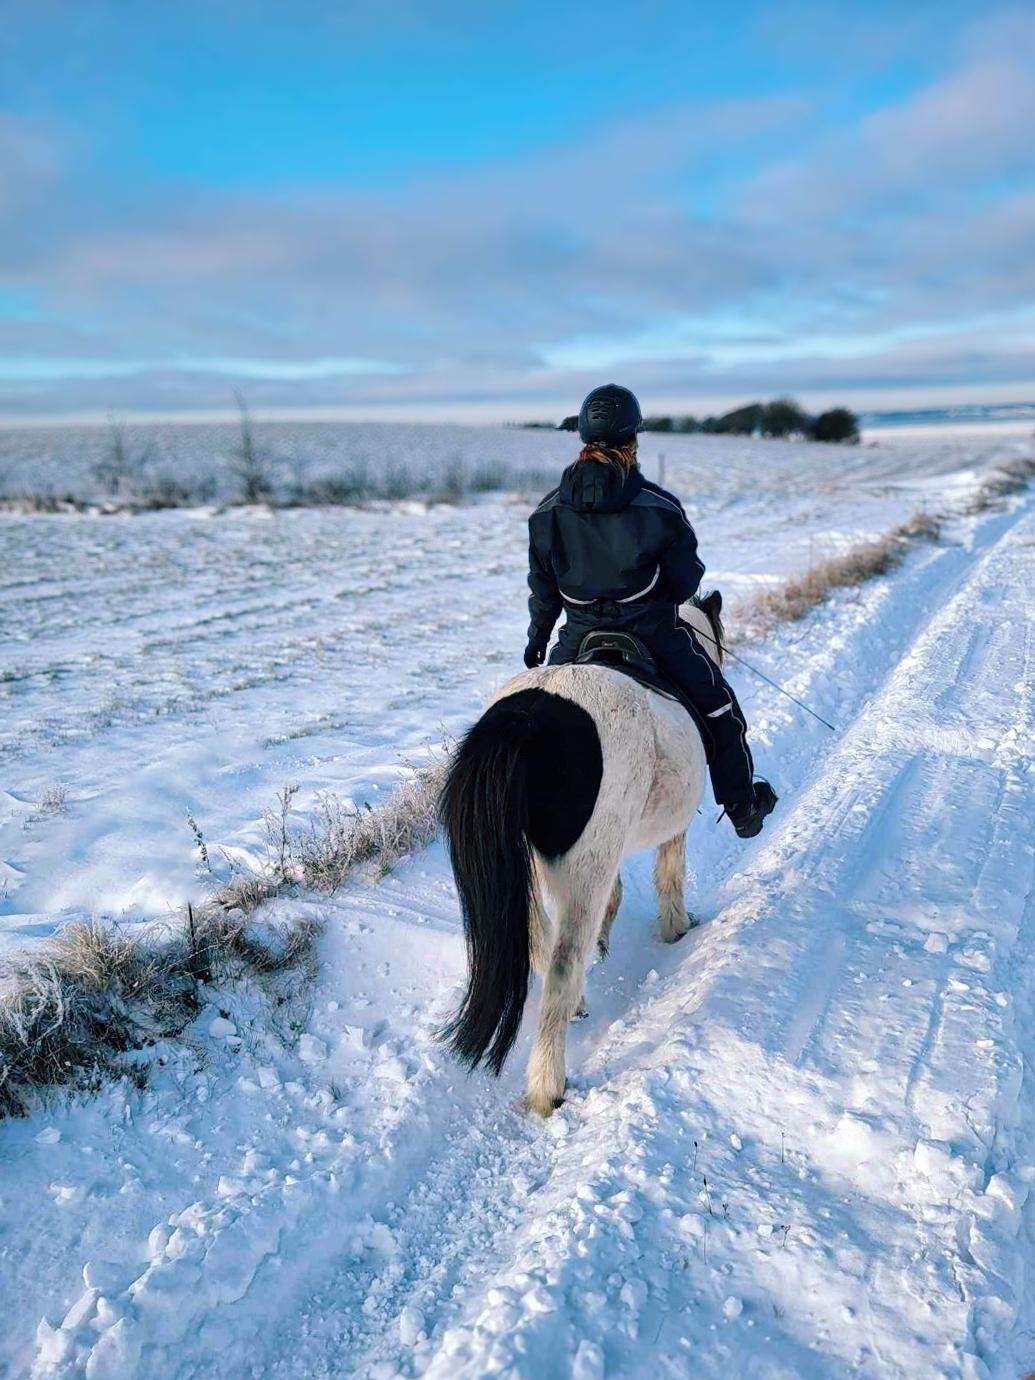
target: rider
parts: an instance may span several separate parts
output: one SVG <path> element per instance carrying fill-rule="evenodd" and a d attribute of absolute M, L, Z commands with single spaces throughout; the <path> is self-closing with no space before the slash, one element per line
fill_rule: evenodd
<path fill-rule="evenodd" d="M 662 673 L 708 718 L 714 744 L 711 777 L 715 797 L 742 838 L 757 835 L 778 798 L 767 780 L 755 780 L 744 718 L 734 693 L 688 623 L 679 617 L 678 606 L 697 592 L 705 568 L 698 555 L 696 537 L 677 498 L 644 478 L 638 465 L 636 433 L 643 424 L 639 404 L 630 390 L 612 383 L 593 390 L 582 403 L 578 429 L 585 448 L 530 517 L 530 630 L 524 660 L 527 667 L 542 665 L 554 625 L 563 608 L 566 615 L 550 664 L 573 662 L 585 635 L 597 628 L 621 629 L 636 635 L 648 648 Z"/>

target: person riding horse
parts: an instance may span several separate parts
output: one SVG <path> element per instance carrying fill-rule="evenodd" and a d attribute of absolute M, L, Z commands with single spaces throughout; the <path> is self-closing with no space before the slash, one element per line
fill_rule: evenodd
<path fill-rule="evenodd" d="M 714 747 L 710 770 L 714 796 L 742 839 L 756 836 L 778 799 L 770 783 L 755 776 L 745 720 L 735 695 L 717 666 L 698 643 L 694 630 L 679 616 L 679 606 L 697 593 L 705 568 L 698 554 L 696 536 L 678 499 L 644 477 L 638 465 L 636 434 L 643 422 L 637 398 L 627 389 L 612 383 L 591 391 L 581 406 L 578 429 L 585 448 L 530 517 L 529 638 L 523 659 L 527 668 L 542 666 L 555 624 L 563 610 L 566 617 L 549 660 L 551 665 L 574 662 L 585 635 L 599 629 L 632 633 L 647 647 L 660 670 L 708 722 Z"/>

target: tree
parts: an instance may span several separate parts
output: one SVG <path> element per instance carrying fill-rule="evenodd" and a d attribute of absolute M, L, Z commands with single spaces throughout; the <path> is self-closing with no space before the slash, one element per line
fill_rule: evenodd
<path fill-rule="evenodd" d="M 241 487 L 241 495 L 244 503 L 260 503 L 270 495 L 272 488 L 265 459 L 255 444 L 250 417 L 244 397 L 240 390 L 235 390 L 235 397 L 240 413 L 240 441 L 234 453 L 234 469 Z"/>
<path fill-rule="evenodd" d="M 846 408 L 839 407 L 821 414 L 814 419 L 811 428 L 812 439 L 818 442 L 858 444 L 860 437 L 858 420 L 855 414 Z"/>
<path fill-rule="evenodd" d="M 579 419 L 577 415 L 565 417 L 556 429 L 567 432 L 577 432 L 579 425 Z"/>
<path fill-rule="evenodd" d="M 124 497 L 139 478 L 143 462 L 142 457 L 132 456 L 126 441 L 125 428 L 112 414 L 108 414 L 111 440 L 109 448 L 94 466 L 94 475 L 110 497 Z"/>
<path fill-rule="evenodd" d="M 784 437 L 795 434 L 806 434 L 809 424 L 807 415 L 793 398 L 777 398 L 764 406 L 761 425 L 762 435 L 769 437 Z"/>
<path fill-rule="evenodd" d="M 760 403 L 753 403 L 734 410 L 720 417 L 714 424 L 714 430 L 721 434 L 751 435 L 761 429 L 765 411 L 764 405 Z"/>
<path fill-rule="evenodd" d="M 673 418 L 665 416 L 657 416 L 644 418 L 642 429 L 647 432 L 658 433 L 671 433 L 674 428 Z"/>

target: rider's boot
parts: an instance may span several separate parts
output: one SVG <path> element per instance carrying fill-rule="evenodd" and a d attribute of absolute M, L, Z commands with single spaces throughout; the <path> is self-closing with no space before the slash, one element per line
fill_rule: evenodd
<path fill-rule="evenodd" d="M 778 800 L 777 796 L 770 783 L 763 779 L 759 779 L 754 782 L 754 800 L 734 803 L 726 806 L 726 812 L 734 826 L 736 833 L 742 838 L 750 838 L 756 836 L 762 829 L 764 820 L 773 810 Z"/>

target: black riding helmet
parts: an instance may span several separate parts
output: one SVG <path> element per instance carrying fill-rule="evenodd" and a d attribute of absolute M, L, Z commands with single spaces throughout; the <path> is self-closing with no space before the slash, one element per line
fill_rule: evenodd
<path fill-rule="evenodd" d="M 619 385 L 611 383 L 592 390 L 583 401 L 579 415 L 579 435 L 585 443 L 596 443 L 615 447 L 627 444 L 640 428 L 643 420 L 638 400 L 630 390 Z"/>

